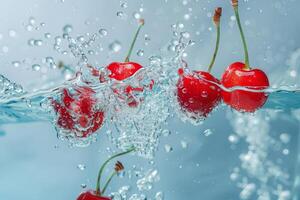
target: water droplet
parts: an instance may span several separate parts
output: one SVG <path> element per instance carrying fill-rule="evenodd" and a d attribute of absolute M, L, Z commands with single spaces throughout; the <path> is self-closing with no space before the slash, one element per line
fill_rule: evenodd
<path fill-rule="evenodd" d="M 120 51 L 122 48 L 121 43 L 119 41 L 116 41 L 112 42 L 109 46 L 110 51 L 112 51 L 116 53 Z"/>
<path fill-rule="evenodd" d="M 10 50 L 9 49 L 7 46 L 3 46 L 2 49 L 3 52 L 6 53 Z"/>
<path fill-rule="evenodd" d="M 9 36 L 12 37 L 16 37 L 16 31 L 14 30 L 9 30 Z"/>
<path fill-rule="evenodd" d="M 238 143 L 239 139 L 236 135 L 233 134 L 229 136 L 228 139 L 230 143 L 234 144 Z"/>
<path fill-rule="evenodd" d="M 181 146 L 184 150 L 185 149 L 188 147 L 188 143 L 187 142 L 182 140 L 181 142 Z"/>
<path fill-rule="evenodd" d="M 60 45 L 62 41 L 62 38 L 60 36 L 56 36 L 55 39 L 55 43 L 56 45 Z"/>
<path fill-rule="evenodd" d="M 164 146 L 166 152 L 168 153 L 173 151 L 173 150 L 172 146 L 171 146 L 167 144 Z"/>
<path fill-rule="evenodd" d="M 47 39 L 51 38 L 51 34 L 50 33 L 46 33 L 45 32 L 44 37 Z"/>
<path fill-rule="evenodd" d="M 67 26 L 66 24 L 63 28 L 63 32 L 66 33 L 70 33 L 74 30 L 73 29 L 72 25 L 67 24 Z"/>
<path fill-rule="evenodd" d="M 127 8 L 128 6 L 126 2 L 123 2 L 123 4 L 122 2 L 120 6 L 123 8 Z"/>
<path fill-rule="evenodd" d="M 208 96 L 208 95 L 207 91 L 202 91 L 201 94 L 202 97 L 207 98 Z"/>
<path fill-rule="evenodd" d="M 207 129 L 203 132 L 205 136 L 209 136 L 213 134 L 212 130 L 211 129 Z"/>
<path fill-rule="evenodd" d="M 106 29 L 100 29 L 99 32 L 100 36 L 103 37 L 107 36 L 108 32 Z"/>
<path fill-rule="evenodd" d="M 81 188 L 85 189 L 87 186 L 87 185 L 83 183 L 82 185 L 81 183 Z"/>
<path fill-rule="evenodd" d="M 138 20 L 139 19 L 141 18 L 141 14 L 137 12 L 134 12 L 133 15 L 134 18 Z"/>
<path fill-rule="evenodd" d="M 29 39 L 27 43 L 28 43 L 29 46 L 34 46 L 34 44 L 35 40 L 33 39 Z"/>
<path fill-rule="evenodd" d="M 118 11 L 117 14 L 118 17 L 122 18 L 124 15 L 125 14 L 121 11 Z"/>
<path fill-rule="evenodd" d="M 189 20 L 190 18 L 190 14 L 185 14 L 184 17 L 185 20 Z"/>
<path fill-rule="evenodd" d="M 35 25 L 36 21 L 34 17 L 30 17 L 29 19 L 29 23 L 33 25 L 34 23 Z"/>
<path fill-rule="evenodd" d="M 32 70 L 37 71 L 39 71 L 41 68 L 42 67 L 38 64 L 33 64 L 32 66 Z"/>
<path fill-rule="evenodd" d="M 29 23 L 26 27 L 27 32 L 28 31 L 31 31 L 35 28 L 30 24 Z"/>
<path fill-rule="evenodd" d="M 137 51 L 137 55 L 141 57 L 142 56 L 144 55 L 144 50 L 141 49 Z"/>
<path fill-rule="evenodd" d="M 165 137 L 169 136 L 171 134 L 170 130 L 166 129 L 165 128 L 162 132 L 162 135 Z"/>
<path fill-rule="evenodd" d="M 190 36 L 189 32 L 182 32 L 181 35 L 182 37 L 187 39 L 187 38 L 191 37 Z"/>
<path fill-rule="evenodd" d="M 289 154 L 289 150 L 287 149 L 283 149 L 282 153 L 285 155 L 288 155 Z"/>
<path fill-rule="evenodd" d="M 157 192 L 155 195 L 155 200 L 164 200 L 164 196 L 163 192 Z"/>
<path fill-rule="evenodd" d="M 42 46 L 43 45 L 43 41 L 41 40 L 35 40 L 34 43 L 35 46 Z"/>
<path fill-rule="evenodd" d="M 19 61 L 13 61 L 12 64 L 14 67 L 19 67 L 21 64 L 21 62 Z"/>
<path fill-rule="evenodd" d="M 84 171 L 86 168 L 87 167 L 83 164 L 78 164 L 77 167 L 79 170 Z"/>
<path fill-rule="evenodd" d="M 280 134 L 280 138 L 281 142 L 285 143 L 286 144 L 290 142 L 290 138 L 289 134 L 285 133 L 281 133 L 283 134 Z"/>

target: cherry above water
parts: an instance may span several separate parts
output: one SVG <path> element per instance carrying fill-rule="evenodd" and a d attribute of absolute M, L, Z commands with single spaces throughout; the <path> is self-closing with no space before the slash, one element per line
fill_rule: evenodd
<path fill-rule="evenodd" d="M 108 77 L 114 80 L 121 81 L 125 80 L 131 77 L 138 71 L 144 67 L 138 63 L 130 61 L 130 57 L 132 52 L 138 36 L 141 29 L 144 25 L 144 20 L 142 19 L 139 21 L 140 25 L 135 35 L 127 56 L 125 60 L 125 62 L 114 62 L 109 64 L 106 68 L 109 72 L 110 73 Z M 135 99 L 133 92 L 141 92 L 145 89 L 142 87 L 134 87 L 130 85 L 128 85 L 124 87 L 124 91 L 120 91 L 120 89 L 114 89 L 114 93 L 121 99 L 126 101 L 128 106 L 131 107 L 137 107 L 142 99 Z"/>
<path fill-rule="evenodd" d="M 102 111 L 94 110 L 95 105 L 97 102 L 94 97 L 95 91 L 88 87 L 81 86 L 72 87 L 74 91 L 71 95 L 69 89 L 63 88 L 60 101 L 52 100 L 52 105 L 58 116 L 57 123 L 59 127 L 64 129 L 75 133 L 77 137 L 86 137 L 95 132 L 103 125 L 104 117 L 104 112 Z"/>
<path fill-rule="evenodd" d="M 133 62 L 122 62 L 124 63 L 117 62 L 113 62 L 107 66 L 107 68 L 110 72 L 109 77 L 116 80 L 121 81 L 126 79 L 130 77 L 136 73 L 136 72 L 142 68 L 143 68 L 140 64 Z"/>
<path fill-rule="evenodd" d="M 105 68 L 110 72 L 109 77 L 116 80 L 121 81 L 126 79 L 130 77 L 136 73 L 136 72 L 142 68 L 144 67 L 138 63 L 134 62 L 130 62 L 130 57 L 132 52 L 138 36 L 141 29 L 144 25 L 144 21 L 142 18 L 140 21 L 140 25 L 134 37 L 133 41 L 131 45 L 127 56 L 125 60 L 125 62 L 114 62 L 110 64 Z"/>
<path fill-rule="evenodd" d="M 269 87 L 269 83 L 267 75 L 263 71 L 259 69 L 245 69 L 245 63 L 237 62 L 230 65 L 226 70 L 221 80 L 222 85 L 227 88 L 238 86 L 253 90 L 263 90 Z M 251 92 L 243 90 L 237 90 L 230 92 L 223 90 L 222 95 L 224 102 L 229 105 L 233 108 L 239 111 L 249 112 L 253 112 L 262 107 L 266 102 L 268 97 L 266 93 L 262 92 Z"/>
<path fill-rule="evenodd" d="M 217 38 L 215 50 L 208 72 L 202 71 L 194 71 L 189 74 L 184 74 L 184 69 L 179 69 L 179 79 L 177 83 L 177 98 L 180 106 L 182 110 L 186 112 L 193 113 L 200 117 L 207 117 L 210 112 L 220 103 L 221 99 L 221 90 L 219 86 L 220 82 L 210 73 L 212 67 L 215 61 L 219 45 L 220 35 L 220 19 L 222 12 L 222 8 L 216 8 L 215 13 L 213 20 L 217 28 Z"/>
<path fill-rule="evenodd" d="M 241 24 L 239 15 L 238 6 L 238 0 L 232 0 L 232 6 L 233 6 L 243 44 L 245 56 L 245 63 L 237 62 L 232 64 L 227 68 L 222 77 L 221 83 L 225 88 L 229 89 L 233 87 L 244 87 L 245 89 L 256 90 L 258 92 L 252 91 L 234 89 L 233 91 L 222 90 L 222 97 L 225 103 L 229 105 L 233 108 L 239 111 L 246 112 L 254 112 L 263 106 L 267 100 L 268 96 L 265 92 L 261 91 L 269 87 L 269 81 L 267 76 L 262 70 L 258 69 L 250 69 L 248 50 L 246 41 Z"/>

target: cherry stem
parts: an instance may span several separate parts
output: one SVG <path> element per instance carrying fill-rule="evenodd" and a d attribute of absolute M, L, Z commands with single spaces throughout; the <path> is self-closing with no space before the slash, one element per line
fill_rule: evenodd
<path fill-rule="evenodd" d="M 245 68 L 243 69 L 250 69 L 249 57 L 247 45 L 244 33 L 242 27 L 239 15 L 238 5 L 238 1 L 236 0 L 232 0 L 232 3 L 234 10 L 237 22 L 240 32 L 240 33 L 242 40 L 244 49 L 245 59 Z"/>
<path fill-rule="evenodd" d="M 136 149 L 133 147 L 128 150 L 124 152 L 122 152 L 112 156 L 103 163 L 99 171 L 97 179 L 96 191 L 96 195 L 100 196 L 101 194 L 100 187 L 100 183 L 103 172 L 108 163 L 115 158 L 119 157 L 134 151 Z"/>
<path fill-rule="evenodd" d="M 119 172 L 116 171 L 112 172 L 112 173 L 104 186 L 102 192 L 102 194 L 104 194 L 107 188 L 114 176 L 118 174 L 118 173 Z"/>
<path fill-rule="evenodd" d="M 141 29 L 144 25 L 145 21 L 144 23 L 144 19 L 141 19 L 139 22 L 140 24 L 134 36 L 134 38 L 131 44 L 130 48 L 126 57 L 125 62 L 129 62 L 130 58 L 131 55 L 135 44 L 138 36 Z"/>
<path fill-rule="evenodd" d="M 215 25 L 217 29 L 217 37 L 214 53 L 212 59 L 208 68 L 208 72 L 210 73 L 215 62 L 216 57 L 218 52 L 220 40 L 220 19 L 222 12 L 222 8 L 218 7 L 220 8 L 216 8 L 214 18 L 213 18 Z"/>

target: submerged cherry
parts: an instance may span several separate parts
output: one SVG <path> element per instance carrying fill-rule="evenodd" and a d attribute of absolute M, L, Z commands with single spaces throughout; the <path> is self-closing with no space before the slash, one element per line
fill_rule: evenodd
<path fill-rule="evenodd" d="M 88 87 L 82 86 L 76 86 L 72 88 L 72 94 L 68 88 L 64 88 L 60 97 L 60 101 L 56 100 L 52 100 L 52 104 L 54 109 L 58 116 L 57 121 L 57 126 L 67 131 L 74 133 L 76 137 L 86 137 L 95 132 L 102 126 L 104 119 L 104 111 L 95 109 L 96 104 L 97 102 L 94 96 L 96 91 Z"/>
<path fill-rule="evenodd" d="M 210 73 L 215 61 L 219 46 L 220 36 L 220 19 L 222 12 L 222 8 L 218 7 L 220 8 L 216 8 L 215 13 L 213 20 L 216 26 L 217 30 L 217 36 L 216 45 L 213 57 L 208 69 L 208 72 L 202 71 L 194 71 L 189 74 L 184 74 L 184 70 L 180 68 L 179 73 L 180 77 L 177 84 L 177 98 L 182 110 L 189 113 L 193 113 L 197 115 L 196 117 L 206 117 L 219 103 L 221 99 L 220 89 L 218 85 L 220 82 Z"/>
<path fill-rule="evenodd" d="M 124 155 L 134 151 L 136 149 L 132 148 L 124 152 L 114 155 L 104 162 L 101 167 L 98 174 L 97 181 L 97 185 L 95 190 L 89 190 L 81 193 L 77 198 L 77 200 L 111 200 L 111 198 L 103 196 L 107 188 L 114 176 L 115 176 L 120 172 L 124 170 L 124 167 L 122 163 L 118 161 L 116 162 L 114 170 L 108 179 L 102 190 L 100 188 L 100 184 L 101 178 L 105 168 L 110 161 L 116 158 Z"/>
<path fill-rule="evenodd" d="M 239 111 L 250 112 L 254 112 L 263 106 L 267 100 L 268 96 L 266 92 L 261 91 L 269 87 L 269 81 L 267 76 L 262 70 L 258 69 L 250 69 L 248 50 L 247 45 L 241 24 L 239 16 L 238 7 L 238 0 L 232 0 L 232 6 L 233 6 L 238 25 L 244 48 L 245 56 L 245 63 L 237 62 L 230 65 L 226 70 L 222 77 L 221 82 L 224 87 L 228 89 L 232 88 L 235 90 L 233 91 L 222 90 L 222 97 L 225 103 L 229 105 L 233 108 Z M 243 90 L 235 89 L 232 87 L 244 87 L 245 89 Z M 249 89 L 250 91 L 244 90 Z M 253 90 L 258 90 L 254 92 Z"/>

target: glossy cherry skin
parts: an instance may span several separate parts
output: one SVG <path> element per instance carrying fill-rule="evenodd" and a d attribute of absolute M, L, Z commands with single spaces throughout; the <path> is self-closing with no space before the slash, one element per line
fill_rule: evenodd
<path fill-rule="evenodd" d="M 139 64 L 134 62 L 113 62 L 107 66 L 107 68 L 110 72 L 109 77 L 114 79 L 120 81 L 124 80 L 130 77 L 135 74 L 138 70 L 142 68 L 143 67 Z"/>
<path fill-rule="evenodd" d="M 113 62 L 107 66 L 107 70 L 109 70 L 110 71 L 109 78 L 116 79 L 114 80 L 122 81 L 133 76 L 136 72 L 142 68 L 143 68 L 140 64 L 133 62 Z M 130 107 L 136 107 L 138 106 L 141 99 L 139 100 L 135 99 L 133 92 L 143 92 L 144 88 L 145 87 L 133 87 L 129 85 L 124 88 L 124 91 L 119 91 L 119 89 L 115 89 L 114 92 L 119 98 L 127 101 L 127 105 Z M 149 87 L 152 88 L 152 87 L 154 83 L 150 83 Z"/>
<path fill-rule="evenodd" d="M 217 84 L 220 84 L 219 80 L 214 77 L 210 73 L 202 71 L 193 71 L 192 74 L 183 74 L 179 71 L 180 77 L 177 84 L 177 98 L 180 105 L 183 110 L 192 113 L 196 113 L 203 117 L 207 117 L 208 114 L 220 103 L 221 99 L 221 90 Z"/>
<path fill-rule="evenodd" d="M 111 198 L 99 196 L 95 194 L 97 193 L 94 191 L 87 191 L 82 193 L 78 196 L 77 200 L 111 200 Z"/>
<path fill-rule="evenodd" d="M 269 81 L 267 76 L 262 70 L 256 69 L 248 69 L 250 70 L 245 69 L 245 63 L 237 62 L 232 64 L 228 67 L 223 75 L 221 80 L 221 84 L 226 88 L 237 87 L 243 87 L 254 90 L 261 90 L 265 89 L 269 87 Z M 222 90 L 221 94 L 224 102 L 229 105 L 233 108 L 239 111 L 248 112 L 254 112 L 260 108 L 264 105 L 268 98 L 267 94 L 263 92 L 256 92 L 237 90 L 230 92 Z"/>
<path fill-rule="evenodd" d="M 102 126 L 104 119 L 104 112 L 100 111 L 94 111 L 93 109 L 94 105 L 95 107 L 96 101 L 93 96 L 96 92 L 90 88 L 86 87 L 75 87 L 75 94 L 70 94 L 69 90 L 65 88 L 63 89 L 61 97 L 61 101 L 52 100 L 52 105 L 58 116 L 57 123 L 59 127 L 67 130 L 81 133 L 79 137 L 86 137 L 91 134 L 97 131 Z M 79 128 L 82 129 L 87 129 L 80 132 Z"/>

